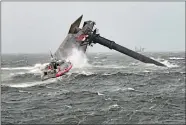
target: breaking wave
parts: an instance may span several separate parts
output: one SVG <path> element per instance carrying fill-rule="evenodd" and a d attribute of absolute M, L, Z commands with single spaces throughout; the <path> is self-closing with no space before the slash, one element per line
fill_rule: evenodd
<path fill-rule="evenodd" d="M 16 83 L 12 84 L 7 84 L 3 86 L 7 86 L 15 88 L 23 88 L 30 87 L 43 84 L 48 84 L 56 82 L 56 79 L 48 79 L 50 80 L 42 81 L 28 82 L 22 83 L 18 83 L 14 84 Z"/>
<path fill-rule="evenodd" d="M 24 67 L 5 67 L 0 69 L 5 70 L 24 70 L 34 73 L 36 72 L 37 74 L 40 70 L 40 69 L 47 65 L 49 63 L 45 63 L 43 64 L 35 64 L 34 66 Z"/>
<path fill-rule="evenodd" d="M 177 64 L 170 63 L 168 60 L 165 60 L 160 63 L 162 63 L 166 65 L 166 66 L 170 68 L 179 67 Z"/>
<path fill-rule="evenodd" d="M 165 65 L 169 68 L 179 67 L 177 64 L 171 63 L 167 60 L 160 58 L 156 58 L 158 59 L 151 57 L 152 59 L 157 61 Z M 153 64 L 146 64 L 150 66 L 151 65 L 157 66 Z"/>
<path fill-rule="evenodd" d="M 5 67 L 0 69 L 4 70 L 29 70 L 34 68 L 32 67 Z"/>
<path fill-rule="evenodd" d="M 168 59 L 175 60 L 184 60 L 186 58 L 178 57 L 171 57 Z"/>

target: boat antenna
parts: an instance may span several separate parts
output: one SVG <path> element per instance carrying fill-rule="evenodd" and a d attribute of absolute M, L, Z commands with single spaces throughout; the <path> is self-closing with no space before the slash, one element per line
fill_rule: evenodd
<path fill-rule="evenodd" d="M 48 51 L 50 51 L 50 55 L 53 59 L 53 55 L 51 51 L 51 50 Z"/>

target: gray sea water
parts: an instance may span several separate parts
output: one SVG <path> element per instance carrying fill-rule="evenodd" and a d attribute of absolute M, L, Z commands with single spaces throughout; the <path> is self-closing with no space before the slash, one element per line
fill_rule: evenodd
<path fill-rule="evenodd" d="M 178 52 L 176 53 L 170 52 L 164 53 L 144 53 L 144 54 L 161 62 L 169 66 L 165 68 L 149 64 L 142 63 L 124 55 L 116 53 L 102 53 L 88 54 L 87 59 L 83 62 L 81 62 L 82 66 L 75 66 L 65 75 L 58 79 L 51 79 L 44 81 L 40 80 L 39 68 L 50 59 L 48 55 L 42 54 L 6 54 L 2 55 L 1 80 L 1 119 L 3 124 L 7 123 L 11 123 L 15 124 L 19 123 L 32 124 L 50 124 L 54 123 L 67 124 L 117 124 L 185 124 L 185 52 Z"/>

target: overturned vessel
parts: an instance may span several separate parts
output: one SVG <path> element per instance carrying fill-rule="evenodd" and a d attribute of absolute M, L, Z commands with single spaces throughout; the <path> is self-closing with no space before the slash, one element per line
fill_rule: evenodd
<path fill-rule="evenodd" d="M 101 36 L 97 33 L 97 29 L 93 26 L 95 26 L 95 22 L 93 21 L 85 21 L 82 28 L 79 27 L 83 16 L 82 14 L 74 23 L 72 23 L 67 36 L 63 42 L 61 44 L 55 53 L 55 57 L 59 59 L 65 59 L 71 54 L 72 50 L 72 48 L 76 48 L 81 51 L 86 52 L 87 46 L 91 45 L 98 43 L 101 45 L 102 45 L 111 49 L 113 49 L 119 52 L 129 56 L 142 62 L 146 63 L 150 63 L 154 64 L 158 66 L 165 66 L 165 65 L 159 62 L 152 59 L 141 54 L 131 50 L 116 43 L 115 42 L 105 38 Z"/>

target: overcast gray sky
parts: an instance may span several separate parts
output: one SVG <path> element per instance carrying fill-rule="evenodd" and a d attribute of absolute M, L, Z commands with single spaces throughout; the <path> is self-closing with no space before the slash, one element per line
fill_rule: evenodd
<path fill-rule="evenodd" d="M 66 36 L 72 22 L 82 14 L 84 14 L 83 21 L 90 20 L 96 21 L 96 26 L 99 30 L 101 36 L 105 37 L 114 41 L 117 43 L 129 48 L 133 49 L 140 46 L 146 48 L 146 51 L 185 51 L 185 2 L 2 2 L 2 44 L 2 53 L 48 53 L 50 48 L 54 53 Z M 88 52 L 105 52 L 110 50 L 100 45 L 94 45 L 94 48 L 89 48 Z"/>

